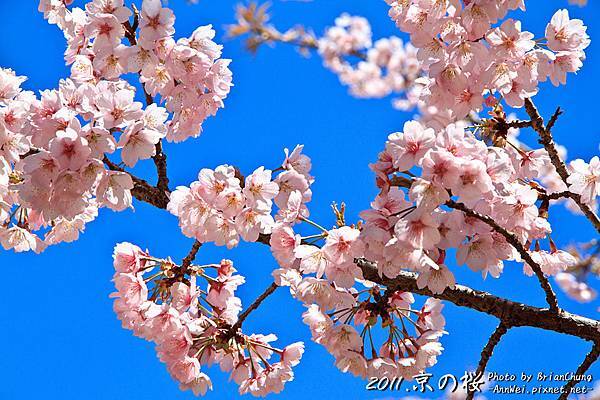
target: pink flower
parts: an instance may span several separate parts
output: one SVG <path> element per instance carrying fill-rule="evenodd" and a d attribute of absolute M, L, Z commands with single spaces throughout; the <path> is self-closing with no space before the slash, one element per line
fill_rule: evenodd
<path fill-rule="evenodd" d="M 208 376 L 203 373 L 199 373 L 197 377 L 191 381 L 187 383 L 183 383 L 179 386 L 181 390 L 186 390 L 191 389 L 195 396 L 204 396 L 210 388 L 211 391 L 213 387 L 212 382 Z"/>
<path fill-rule="evenodd" d="M 276 223 L 272 230 L 270 241 L 271 250 L 274 256 L 280 265 L 285 268 L 290 268 L 296 259 L 294 252 L 295 248 L 300 244 L 300 236 L 295 234 L 290 226 L 280 223 Z"/>
<path fill-rule="evenodd" d="M 151 306 L 145 311 L 144 316 L 146 318 L 145 325 L 153 340 L 160 342 L 165 338 L 175 334 L 183 329 L 183 325 L 180 314 L 176 309 L 167 303 L 164 303 L 160 306 L 151 302 Z"/>
<path fill-rule="evenodd" d="M 581 195 L 581 201 L 587 204 L 592 204 L 600 193 L 600 160 L 598 156 L 595 156 L 591 159 L 589 165 L 579 158 L 570 163 L 571 174 L 566 181 L 570 184 L 569 189 L 573 192 Z"/>
<path fill-rule="evenodd" d="M 227 189 L 240 189 L 240 184 L 239 179 L 235 177 L 235 170 L 233 167 L 226 165 L 219 165 L 214 171 L 209 169 L 203 169 L 199 172 L 198 177 L 199 186 L 198 189 L 199 195 L 206 201 L 212 204 L 222 192 Z"/>
<path fill-rule="evenodd" d="M 45 247 L 44 243 L 35 235 L 27 230 L 17 226 L 13 226 L 7 229 L 0 227 L 0 243 L 5 250 L 13 249 L 16 252 L 21 252 L 33 250 L 34 252 L 39 253 L 43 251 Z"/>
<path fill-rule="evenodd" d="M 94 102 L 98 108 L 98 112 L 97 116 L 103 121 L 104 128 L 109 129 L 131 123 L 143 117 L 142 106 L 141 102 L 134 102 L 134 94 L 133 90 L 126 89 L 122 89 L 115 92 L 101 92 Z"/>
<path fill-rule="evenodd" d="M 482 161 L 476 160 L 472 160 L 470 161 L 463 161 L 461 165 L 459 177 L 456 183 L 451 186 L 452 193 L 459 196 L 463 201 L 468 201 L 481 198 L 482 194 L 489 193 L 493 188 L 491 179 L 487 173 L 486 165 Z"/>
<path fill-rule="evenodd" d="M 356 330 L 351 325 L 342 324 L 333 327 L 327 332 L 324 345 L 331 354 L 335 355 L 344 353 L 345 351 L 352 350 L 360 352 L 362 345 L 362 339 Z"/>
<path fill-rule="evenodd" d="M 286 206 L 280 209 L 277 216 L 278 220 L 286 223 L 293 224 L 299 221 L 303 218 L 307 217 L 308 211 L 306 207 L 303 203 L 302 194 L 300 191 L 295 190 L 289 195 L 288 200 Z"/>
<path fill-rule="evenodd" d="M 235 223 L 231 218 L 227 218 L 220 214 L 213 214 L 206 220 L 206 240 L 214 242 L 218 246 L 225 246 L 230 249 L 236 246 L 239 242 L 239 235 L 236 229 Z"/>
<path fill-rule="evenodd" d="M 289 197 L 294 191 L 299 191 L 302 195 L 303 202 L 307 202 L 310 201 L 312 194 L 309 188 L 309 183 L 305 176 L 294 170 L 288 170 L 279 174 L 274 181 L 279 187 L 279 191 L 275 198 L 275 204 L 280 208 L 285 208 L 287 205 Z"/>
<path fill-rule="evenodd" d="M 121 158 L 126 165 L 132 167 L 141 159 L 146 159 L 150 158 L 156 154 L 155 146 L 164 135 L 159 132 L 154 130 L 146 129 L 142 122 L 137 122 L 130 125 L 126 128 L 118 142 L 118 147 L 122 149 L 121 154 Z"/>
<path fill-rule="evenodd" d="M 404 133 L 394 133 L 389 136 L 386 148 L 392 156 L 394 167 L 401 171 L 405 171 L 420 163 L 421 160 L 425 154 L 432 146 L 434 142 L 434 131 L 430 128 L 424 128 L 422 124 L 416 121 L 409 121 L 404 124 Z"/>
<path fill-rule="evenodd" d="M 327 264 L 327 260 L 323 251 L 323 250 L 316 246 L 310 245 L 299 245 L 294 250 L 294 256 L 300 260 L 300 270 L 304 273 L 315 273 L 317 278 L 320 278 L 324 274 Z"/>
<path fill-rule="evenodd" d="M 507 57 L 511 59 L 517 60 L 523 57 L 525 53 L 534 48 L 535 42 L 531 39 L 535 36 L 529 32 L 521 32 L 521 22 L 510 19 L 506 19 L 499 28 L 496 28 L 487 34 L 486 37 L 487 41 L 491 44 L 499 57 Z"/>
<path fill-rule="evenodd" d="M 188 329 L 184 328 L 180 330 L 173 332 L 173 334 L 167 336 L 162 339 L 157 347 L 157 352 L 160 360 L 169 364 L 176 362 L 177 360 L 185 358 L 193 342 L 193 341 Z"/>
<path fill-rule="evenodd" d="M 486 276 L 488 272 L 495 277 L 499 276 L 503 268 L 503 264 L 496 253 L 496 249 L 494 241 L 491 235 L 475 235 L 467 244 L 460 244 L 456 254 L 456 259 L 459 264 L 467 264 L 472 271 L 482 271 L 483 275 Z"/>
<path fill-rule="evenodd" d="M 276 183 L 271 181 L 271 170 L 265 170 L 264 167 L 260 167 L 246 178 L 243 190 L 248 206 L 253 207 L 268 207 L 269 209 L 273 198 L 278 194 L 279 187 Z"/>
<path fill-rule="evenodd" d="M 132 198 L 131 191 L 134 187 L 134 185 L 130 175 L 127 173 L 115 171 L 106 171 L 99 183 L 96 190 L 97 199 L 101 205 L 104 205 L 116 211 L 121 211 L 132 206 Z"/>
<path fill-rule="evenodd" d="M 175 32 L 173 26 L 175 18 L 172 11 L 167 8 L 163 8 L 160 0 L 143 0 L 140 17 L 140 41 L 143 47 L 148 49 L 152 49 L 156 40 L 172 35 Z"/>
<path fill-rule="evenodd" d="M 69 169 L 73 171 L 79 170 L 87 160 L 91 153 L 91 151 L 86 140 L 82 137 L 74 130 L 70 128 L 66 128 L 66 130 L 57 132 L 55 137 L 50 143 L 50 150 L 52 155 L 58 162 L 61 168 Z"/>
<path fill-rule="evenodd" d="M 578 71 L 583 66 L 582 59 L 583 58 L 582 54 L 575 52 L 563 51 L 555 54 L 555 56 L 549 65 L 549 71 L 548 75 L 553 85 L 558 86 L 561 84 L 566 84 L 566 77 L 569 72 L 573 73 Z"/>
<path fill-rule="evenodd" d="M 419 273 L 417 280 L 417 286 L 421 289 L 425 287 L 429 288 L 433 294 L 442 294 L 447 287 L 454 288 L 455 282 L 454 276 L 447 266 L 441 264 L 438 269 L 432 268 L 427 268 L 423 271 Z"/>
<path fill-rule="evenodd" d="M 170 291 L 172 298 L 171 304 L 180 312 L 183 312 L 197 303 L 197 298 L 198 294 L 197 289 L 195 285 L 196 277 L 192 275 L 191 279 L 190 286 L 182 282 L 177 282 L 172 285 Z"/>
<path fill-rule="evenodd" d="M 310 158 L 306 155 L 301 153 L 304 147 L 303 145 L 297 145 L 290 154 L 288 148 L 284 149 L 285 157 L 282 167 L 286 169 L 292 169 L 299 173 L 303 175 L 310 181 L 309 171 L 310 172 L 312 165 Z"/>
<path fill-rule="evenodd" d="M 345 373 L 350 372 L 354 376 L 363 378 L 367 376 L 367 362 L 363 355 L 358 352 L 350 351 L 346 351 L 339 355 L 336 359 L 336 366 L 340 371 Z"/>
<path fill-rule="evenodd" d="M 331 262 L 326 265 L 325 272 L 328 280 L 335 283 L 338 286 L 342 288 L 350 288 L 354 285 L 355 279 L 362 279 L 362 273 L 360 268 L 351 260 L 343 263 L 335 263 Z"/>
<path fill-rule="evenodd" d="M 449 188 L 455 185 L 458 181 L 460 174 L 460 161 L 454 155 L 447 151 L 443 150 L 433 150 L 426 153 L 423 159 L 422 164 L 423 171 L 422 175 L 423 179 L 429 180 L 436 184 L 445 188 Z"/>
<path fill-rule="evenodd" d="M 184 357 L 186 358 L 175 361 L 171 364 L 168 364 L 168 368 L 173 378 L 180 382 L 184 384 L 188 384 L 198 378 L 200 374 L 200 365 L 198 359 L 186 356 Z"/>
<path fill-rule="evenodd" d="M 431 297 L 428 298 L 418 314 L 419 315 L 417 323 L 427 329 L 430 329 L 436 331 L 443 330 L 445 324 L 445 320 L 441 312 L 444 305 L 440 300 Z"/>
<path fill-rule="evenodd" d="M 557 11 L 553 16 L 546 28 L 546 38 L 548 42 L 548 47 L 555 52 L 566 51 L 580 51 L 586 48 L 590 43 L 590 39 L 586 32 L 587 28 L 580 19 L 570 19 L 567 9 L 563 9 Z"/>
<path fill-rule="evenodd" d="M 148 289 L 141 274 L 129 273 L 116 273 L 113 279 L 120 298 L 124 300 L 129 306 L 134 307 L 140 305 L 147 300 L 148 293 Z"/>
<path fill-rule="evenodd" d="M 111 14 L 115 16 L 120 23 L 124 23 L 132 14 L 130 9 L 123 6 L 124 0 L 93 0 L 86 4 L 85 8 L 87 12 L 91 15 L 104 14 Z"/>
<path fill-rule="evenodd" d="M 275 222 L 272 216 L 268 212 L 264 212 L 261 210 L 255 210 L 251 208 L 246 208 L 235 217 L 235 226 L 237 231 L 244 241 L 253 242 L 258 240 L 260 234 L 270 234 Z"/>
<path fill-rule="evenodd" d="M 532 258 L 541 268 L 544 273 L 548 275 L 556 275 L 563 272 L 568 268 L 577 264 L 577 260 L 569 253 L 561 250 L 557 250 L 552 252 L 540 251 L 529 252 Z M 531 277 L 534 273 L 530 265 L 524 263 L 524 273 Z"/>
<path fill-rule="evenodd" d="M 414 212 L 408 216 L 398 221 L 394 228 L 395 233 L 399 240 L 407 243 L 417 249 L 430 249 L 440 241 L 440 235 L 438 229 L 438 223 L 429 213 L 425 212 L 422 213 Z"/>
<path fill-rule="evenodd" d="M 346 226 L 328 231 L 328 233 L 325 244 L 322 249 L 322 251 L 328 261 L 334 264 L 352 263 L 355 258 L 361 257 L 364 250 L 363 244 L 359 238 L 361 232 L 356 229 Z"/>
<path fill-rule="evenodd" d="M 147 261 L 144 258 L 149 256 L 146 252 L 144 252 L 137 246 L 127 242 L 117 243 L 114 249 L 113 256 L 113 265 L 116 271 L 120 273 L 131 273 L 135 274 L 142 269 L 144 269 Z"/>
<path fill-rule="evenodd" d="M 303 353 L 304 353 L 304 342 L 296 342 L 285 347 L 281 356 L 282 362 L 285 365 L 291 367 L 295 366 L 299 363 Z"/>
<path fill-rule="evenodd" d="M 125 32 L 123 27 L 115 15 L 109 14 L 92 14 L 89 23 L 85 26 L 84 33 L 87 37 L 93 37 L 95 38 L 93 46 L 95 52 L 98 52 L 108 48 L 116 47 L 124 36 Z"/>
<path fill-rule="evenodd" d="M 215 200 L 215 206 L 218 210 L 222 212 L 223 216 L 227 218 L 233 218 L 239 214 L 244 207 L 245 199 L 240 188 L 239 187 L 235 187 L 226 189 L 219 193 Z"/>

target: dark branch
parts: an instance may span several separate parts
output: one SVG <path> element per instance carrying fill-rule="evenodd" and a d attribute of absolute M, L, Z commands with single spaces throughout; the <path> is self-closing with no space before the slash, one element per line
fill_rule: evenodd
<path fill-rule="evenodd" d="M 189 267 L 194 260 L 197 254 L 197 253 L 202 245 L 202 243 L 196 240 L 193 245 L 188 254 L 182 261 L 181 267 L 185 270 Z"/>
<path fill-rule="evenodd" d="M 575 377 L 585 374 L 586 372 L 598 358 L 600 355 L 600 342 L 595 342 L 593 347 L 577 370 L 574 379 L 572 379 L 564 386 L 561 394 L 558 400 L 567 400 L 568 396 L 569 396 L 572 389 L 578 381 Z"/>
<path fill-rule="evenodd" d="M 484 347 L 481 353 L 481 358 L 476 371 L 476 376 L 479 376 L 484 373 L 488 362 L 492 355 L 495 348 L 498 344 L 504 334 L 506 334 L 509 328 L 502 320 L 490 337 L 488 341 Z M 472 400 L 474 396 L 475 392 L 473 391 L 468 391 L 467 395 L 465 400 Z"/>
<path fill-rule="evenodd" d="M 549 121 L 547 126 L 544 126 L 544 122 L 536 107 L 530 99 L 525 99 L 525 110 L 531 119 L 532 127 L 539 135 L 539 143 L 543 145 L 549 155 L 551 161 L 565 185 L 569 186 L 568 182 L 569 174 L 566 166 L 560 157 L 552 135 L 551 130 L 561 112 L 559 107 Z M 577 205 L 594 226 L 598 233 L 600 233 L 600 219 L 588 205 L 582 202 L 580 196 L 574 193 L 570 196 Z"/>
<path fill-rule="evenodd" d="M 234 333 L 238 331 L 241 326 L 250 313 L 259 307 L 263 301 L 273 293 L 279 287 L 274 283 L 272 283 L 247 309 L 240 314 L 236 323 L 231 327 L 230 332 Z"/>
<path fill-rule="evenodd" d="M 151 185 L 144 180 L 133 175 L 105 157 L 103 161 L 108 168 L 112 170 L 127 173 L 131 176 L 134 184 L 134 187 L 131 192 L 134 197 L 139 200 L 150 204 L 161 209 L 166 209 L 169 199 L 168 191 L 161 190 Z"/>
<path fill-rule="evenodd" d="M 504 322 L 507 326 L 514 327 L 527 326 L 556 332 L 573 336 L 592 341 L 600 341 L 599 322 L 591 319 L 571 314 L 565 311 L 558 314 L 552 310 L 534 307 L 495 296 L 489 293 L 472 289 L 458 284 L 453 288 L 446 288 L 442 294 L 435 294 L 426 288 L 420 289 L 416 283 L 417 274 L 401 271 L 397 277 L 392 279 L 380 276 L 375 264 L 361 258 L 356 264 L 361 268 L 364 278 L 393 290 L 401 290 L 449 301 L 458 306 L 465 307 L 494 316 Z"/>
<path fill-rule="evenodd" d="M 520 241 L 517 236 L 496 223 L 491 217 L 481 214 L 468 208 L 462 203 L 461 203 L 450 200 L 444 204 L 448 207 L 459 210 L 467 215 L 478 219 L 490 226 L 494 230 L 499 233 L 515 248 L 526 263 L 531 267 L 539 281 L 546 295 L 546 299 L 552 311 L 559 312 L 559 309 L 556 296 L 551 287 L 540 266 L 532 258 L 530 254 Z"/>

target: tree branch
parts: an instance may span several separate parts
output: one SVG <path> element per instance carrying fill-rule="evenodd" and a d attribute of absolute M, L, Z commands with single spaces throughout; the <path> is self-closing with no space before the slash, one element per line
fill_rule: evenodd
<path fill-rule="evenodd" d="M 488 362 L 492 355 L 495 348 L 498 344 L 501 339 L 507 332 L 510 327 L 501 320 L 499 324 L 488 340 L 481 353 L 481 358 L 476 371 L 476 376 L 479 376 L 484 373 L 486 367 Z M 475 391 L 468 390 L 465 400 L 472 400 L 474 396 Z"/>
<path fill-rule="evenodd" d="M 539 135 L 539 143 L 543 145 L 549 155 L 551 161 L 557 172 L 567 187 L 569 186 L 568 181 L 569 174 L 566 165 L 561 159 L 552 136 L 551 129 L 554 125 L 558 117 L 562 112 L 559 107 L 555 112 L 546 126 L 544 126 L 544 121 L 531 99 L 525 99 L 525 110 L 531 119 L 532 127 Z M 572 193 L 569 197 L 575 202 L 584 214 L 594 226 L 598 233 L 600 233 L 600 219 L 588 205 L 582 202 L 578 194 Z"/>
<path fill-rule="evenodd" d="M 541 268 L 532 258 L 530 254 L 514 233 L 510 232 L 503 227 L 499 225 L 490 217 L 479 213 L 466 207 L 463 203 L 456 202 L 451 199 L 444 204 L 448 207 L 459 210 L 467 215 L 478 219 L 490 226 L 494 230 L 502 235 L 517 251 L 526 263 L 531 267 L 539 281 L 542 288 L 546 295 L 546 300 L 550 307 L 551 312 L 560 312 L 555 294 L 550 284 L 544 274 Z"/>
<path fill-rule="evenodd" d="M 150 204 L 161 209 L 166 209 L 169 199 L 168 191 L 161 190 L 151 185 L 146 181 L 137 177 L 111 161 L 105 156 L 103 160 L 107 167 L 112 170 L 126 173 L 130 175 L 134 183 L 134 188 L 131 190 L 132 196 L 139 200 Z"/>
<path fill-rule="evenodd" d="M 586 372 L 598 358 L 600 355 L 600 342 L 596 341 L 591 350 L 587 355 L 582 364 L 578 368 L 574 376 L 579 376 L 585 374 Z M 567 400 L 573 387 L 575 386 L 578 381 L 576 378 L 572 379 L 563 387 L 562 392 L 558 400 Z"/>
<path fill-rule="evenodd" d="M 498 318 L 508 326 L 513 327 L 527 326 L 552 331 L 577 337 L 594 342 L 600 341 L 600 322 L 563 311 L 558 314 L 548 309 L 543 309 L 501 298 L 486 292 L 475 290 L 465 286 L 456 284 L 454 288 L 446 288 L 442 294 L 435 294 L 427 288 L 419 288 L 416 281 L 417 274 L 401 271 L 397 277 L 392 279 L 380 276 L 375 263 L 359 258 L 355 263 L 361 268 L 364 278 L 393 290 L 401 290 L 449 301 L 455 305 L 472 309 Z"/>

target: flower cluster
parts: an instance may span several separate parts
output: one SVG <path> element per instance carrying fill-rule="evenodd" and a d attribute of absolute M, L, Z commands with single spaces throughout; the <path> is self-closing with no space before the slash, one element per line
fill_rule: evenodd
<path fill-rule="evenodd" d="M 360 215 L 366 221 L 361 236 L 366 246 L 365 256 L 372 261 L 377 261 L 380 272 L 390 277 L 396 277 L 400 264 L 419 272 L 421 284 L 437 293 L 454 284 L 454 276 L 443 263 L 448 249 L 456 248 L 456 262 L 467 265 L 473 270 L 499 277 L 505 260 L 521 261 L 521 256 L 496 229 L 476 218 L 471 217 L 451 207 L 455 203 L 454 198 L 470 209 L 490 217 L 499 226 L 515 234 L 523 245 L 536 241 L 537 245 L 531 256 L 546 274 L 554 275 L 577 262 L 569 253 L 557 249 L 549 238 L 550 251 L 540 250 L 538 242 L 550 237 L 551 229 L 541 205 L 538 179 L 544 171 L 555 171 L 545 150 L 526 151 L 510 146 L 502 147 L 488 146 L 461 125 L 452 124 L 437 132 L 415 121 L 405 123 L 404 132 L 390 134 L 385 150 L 376 164 L 372 165 L 382 191 L 371 205 L 372 209 Z M 531 266 L 524 264 L 524 273 L 532 275 Z M 408 190 L 408 199 L 403 191 L 394 185 L 405 186 Z"/>
<path fill-rule="evenodd" d="M 344 14 L 335 19 L 335 26 L 328 28 L 325 33 L 318 41 L 318 53 L 323 57 L 325 66 L 340 76 L 340 81 L 344 84 L 349 86 L 352 95 L 362 98 L 379 98 L 387 96 L 393 93 L 403 93 L 405 98 L 398 98 L 393 102 L 398 109 L 408 110 L 414 107 L 419 98 L 418 87 L 414 82 L 422 75 L 421 64 L 417 58 L 416 48 L 409 44 L 404 44 L 400 38 L 394 36 L 377 40 L 373 44 L 370 24 L 365 18 Z M 359 61 L 353 64 L 348 60 L 353 57 Z"/>
<path fill-rule="evenodd" d="M 117 153 L 126 166 L 133 167 L 138 161 L 158 156 L 161 151 L 160 140 L 179 141 L 199 135 L 204 120 L 222 107 L 231 85 L 231 73 L 228 68 L 229 60 L 221 59 L 221 46 L 212 41 L 215 33 L 210 26 L 199 27 L 189 38 L 173 39 L 174 15 L 170 9 L 162 7 L 160 0 L 144 0 L 140 11 L 133 12 L 123 5 L 123 0 L 93 0 L 81 8 L 67 9 L 68 2 L 60 0 L 41 0 L 39 7 L 49 22 L 61 28 L 67 41 L 65 60 L 71 67 L 71 76 L 60 81 L 58 89 L 43 90 L 38 99 L 33 93 L 21 90 L 20 85 L 26 79 L 7 69 L 0 69 L 0 241 L 5 249 L 42 251 L 46 245 L 75 240 L 86 223 L 96 218 L 98 207 L 107 207 L 118 212 L 131 207 L 133 182 L 129 174 L 108 164 L 107 154 Z M 142 86 L 146 107 L 136 100 L 136 87 L 122 78 L 126 73 L 134 73 Z M 46 232 L 43 241 L 32 231 Z M 153 103 L 158 94 L 163 107 Z"/>
<path fill-rule="evenodd" d="M 303 146 L 297 146 L 290 154 L 286 148 L 286 158 L 276 177 L 271 170 L 260 167 L 244 179 L 238 173 L 234 167 L 223 164 L 214 170 L 202 169 L 198 176 L 198 181 L 193 182 L 189 187 L 181 186 L 171 193 L 167 209 L 179 218 L 179 224 L 184 235 L 194 238 L 202 243 L 213 242 L 219 246 L 235 247 L 239 243 L 240 237 L 245 241 L 254 242 L 258 240 L 260 235 L 270 235 L 277 222 L 294 222 L 308 217 L 308 210 L 305 205 L 312 197 L 310 186 L 314 180 L 309 174 L 311 166 L 310 159 L 301 153 Z M 275 218 L 271 215 L 273 203 L 280 209 Z"/>
<path fill-rule="evenodd" d="M 308 307 L 302 319 L 310 327 L 313 341 L 324 346 L 335 359 L 336 366 L 342 371 L 364 378 L 368 376 L 401 376 L 408 380 L 435 364 L 443 349 L 439 340 L 444 333 L 445 320 L 441 314 L 442 303 L 430 297 L 420 309 L 413 309 L 414 297 L 410 292 L 383 290 L 378 286 L 362 279 L 362 272 L 355 263 L 357 258 L 362 257 L 363 245 L 359 237 L 360 231 L 353 227 L 343 226 L 329 230 L 322 228 L 322 233 L 308 237 L 301 237 L 295 234 L 291 226 L 278 224 L 272 233 L 270 243 L 273 254 L 282 267 L 272 273 L 278 286 L 289 286 L 291 295 Z M 387 339 L 379 346 L 375 346 L 373 337 L 379 326 Z M 405 326 L 415 326 L 414 333 L 410 333 Z M 354 287 L 357 282 L 364 287 L 360 290 Z M 322 248 L 314 243 L 324 240 Z M 360 335 L 356 329 L 362 326 Z"/>
<path fill-rule="evenodd" d="M 424 101 L 435 110 L 451 110 L 450 122 L 463 118 L 472 110 L 480 110 L 486 93 L 499 96 L 510 106 L 521 107 L 525 98 L 529 98 L 538 92 L 538 83 L 549 79 L 555 85 L 566 84 L 566 73 L 579 71 L 585 58 L 584 49 L 591 43 L 581 20 L 570 19 L 567 10 L 558 11 L 547 26 L 544 39 L 534 40 L 534 34 L 522 30 L 520 20 L 506 19 L 498 26 L 494 25 L 504 19 L 508 11 L 525 7 L 523 0 L 481 0 L 468 2 L 416 0 L 403 1 L 387 0 L 390 7 L 389 13 L 400 29 L 410 34 L 412 44 L 418 49 L 417 57 L 428 72 L 430 82 L 422 94 Z"/>
<path fill-rule="evenodd" d="M 210 378 L 201 371 L 201 366 L 218 364 L 223 371 L 229 372 L 232 380 L 238 384 L 240 394 L 250 393 L 256 396 L 264 396 L 269 393 L 279 393 L 286 382 L 293 379 L 292 367 L 298 364 L 304 351 L 304 345 L 299 342 L 278 350 L 271 343 L 277 339 L 275 335 L 244 334 L 235 326 L 242 303 L 235 295 L 236 288 L 244 282 L 244 278 L 236 273 L 231 261 L 223 260 L 218 264 L 201 265 L 177 265 L 169 259 L 156 259 L 129 242 L 116 245 L 114 252 L 114 282 L 117 292 L 113 293 L 115 312 L 125 328 L 133 331 L 135 335 L 156 344 L 157 357 L 165 363 L 170 374 L 179 383 L 182 390 L 192 390 L 196 395 L 205 394 L 212 385 Z M 198 285 L 198 279 L 207 281 L 206 290 L 201 289 Z M 277 362 L 270 361 L 275 354 L 281 359 Z M 216 276 L 211 276 L 206 273 L 214 269 Z"/>

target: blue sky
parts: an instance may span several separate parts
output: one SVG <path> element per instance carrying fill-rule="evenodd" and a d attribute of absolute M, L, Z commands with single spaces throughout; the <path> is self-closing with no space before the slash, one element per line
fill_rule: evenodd
<path fill-rule="evenodd" d="M 126 240 L 148 248 L 154 256 L 182 259 L 193 242 L 180 234 L 175 217 L 137 201 L 134 211 L 115 213 L 104 209 L 77 242 L 51 247 L 41 255 L 0 252 L 0 264 L 4 277 L 2 292 L 5 306 L 1 308 L 0 399 L 192 399 L 191 393 L 181 393 L 155 355 L 153 347 L 122 329 L 113 313 L 111 300 L 112 250 L 115 243 Z M 202 137 L 178 145 L 166 144 L 172 187 L 191 183 L 201 168 L 233 163 L 247 173 L 262 165 L 272 169 L 281 164 L 283 149 L 301 142 L 313 160 L 315 180 L 311 209 L 314 219 L 328 226 L 334 222 L 328 207 L 332 201 L 346 201 L 350 221 L 367 206 L 377 192 L 367 163 L 374 161 L 388 134 L 398 130 L 411 115 L 393 110 L 388 100 L 360 100 L 351 98 L 333 75 L 322 67 L 320 57 L 302 58 L 290 47 L 263 48 L 255 57 L 244 51 L 240 41 L 224 41 L 224 26 L 233 21 L 234 0 L 202 0 L 195 6 L 180 0 L 171 0 L 169 6 L 175 10 L 177 37 L 189 35 L 198 25 L 213 23 L 226 57 L 233 59 L 234 86 L 223 110 L 205 123 Z M 59 79 L 69 74 L 63 62 L 64 40 L 58 28 L 48 25 L 37 11 L 37 1 L 4 1 L 0 1 L 0 66 L 10 67 L 29 78 L 24 87 L 35 91 L 56 87 Z M 546 116 L 559 104 L 565 111 L 554 130 L 557 141 L 568 146 L 570 157 L 588 159 L 598 153 L 599 134 L 596 95 L 599 89 L 600 47 L 594 39 L 600 28 L 591 19 L 600 14 L 600 4 L 594 0 L 585 8 L 568 7 L 572 14 L 587 21 L 592 42 L 583 70 L 560 89 L 545 84 L 535 101 Z M 507 333 L 487 369 L 504 373 L 574 371 L 590 348 L 578 339 L 529 328 L 518 328 Z M 320 346 L 310 343 L 294 379 L 279 398 L 395 398 L 399 393 L 369 393 L 364 390 L 365 382 L 339 372 L 333 365 L 333 358 Z M 399 33 L 387 16 L 387 6 L 382 0 L 362 0 L 297 2 L 273 0 L 274 21 L 284 29 L 300 22 L 319 33 L 344 11 L 369 18 L 376 38 Z M 496 319 L 448 304 L 444 310 L 449 334 L 441 340 L 446 350 L 431 372 L 436 377 L 449 373 L 460 375 L 477 364 L 481 349 L 496 324 Z M 281 289 L 243 324 L 248 332 L 276 333 L 282 344 L 309 339 L 309 330 L 301 321 L 302 306 Z M 275 263 L 265 246 L 245 244 L 231 252 L 210 246 L 200 249 L 199 260 L 211 262 L 230 257 L 248 282 L 238 291 L 245 305 L 255 298 L 270 282 Z M 508 264 L 500 278 L 483 280 L 465 267 L 450 266 L 461 283 L 534 305 L 544 306 L 544 297 L 535 279 L 523 276 L 520 265 Z M 595 233 L 586 221 L 558 207 L 551 212 L 555 241 L 560 245 L 592 239 Z M 556 8 L 567 7 L 567 0 L 528 1 L 529 11 L 522 24 L 539 38 Z M 206 398 L 236 398 L 238 389 L 219 370 L 208 370 L 215 388 Z M 579 305 L 559 293 L 559 301 L 566 310 L 598 319 L 598 301 L 589 305 Z M 534 142 L 532 132 L 522 132 L 525 141 Z M 140 172 L 151 174 L 151 163 Z M 600 375 L 600 364 L 590 370 Z"/>

